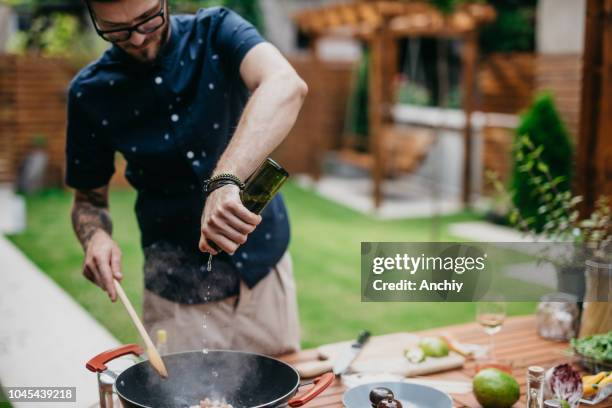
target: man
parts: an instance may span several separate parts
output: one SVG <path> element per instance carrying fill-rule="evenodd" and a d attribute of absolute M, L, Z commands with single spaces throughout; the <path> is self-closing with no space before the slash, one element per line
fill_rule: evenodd
<path fill-rule="evenodd" d="M 143 321 L 152 338 L 159 329 L 167 330 L 169 351 L 215 348 L 240 349 L 275 355 L 299 349 L 299 337 L 295 288 L 288 252 L 289 226 L 282 197 L 276 196 L 260 216 L 250 212 L 240 203 L 239 186 L 265 159 L 292 128 L 308 88 L 276 48 L 265 42 L 252 25 L 225 8 L 210 8 L 189 16 L 170 16 L 166 0 L 88 0 L 89 10 L 98 34 L 113 44 L 98 61 L 83 69 L 72 82 L 69 93 L 66 184 L 76 189 L 72 215 L 73 228 L 85 251 L 84 276 L 105 290 L 112 301 L 117 299 L 112 279 L 121 280 L 121 251 L 112 238 L 112 224 L 108 209 L 108 183 L 113 173 L 115 152 L 121 152 L 127 161 L 125 176 L 138 193 L 135 209 L 141 233 L 141 243 L 144 254 L 144 280 Z M 232 179 L 206 195 L 202 188 L 205 179 L 218 176 Z M 210 273 L 206 267 L 208 253 L 215 255 Z M 217 254 L 211 242 L 224 251 Z"/>

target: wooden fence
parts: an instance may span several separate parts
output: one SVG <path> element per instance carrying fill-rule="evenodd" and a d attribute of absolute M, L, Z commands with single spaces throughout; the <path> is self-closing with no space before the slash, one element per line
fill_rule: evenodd
<path fill-rule="evenodd" d="M 562 118 L 576 145 L 578 138 L 579 128 L 582 56 L 577 54 L 565 55 L 552 55 L 520 53 L 501 53 L 487 56 L 482 62 L 478 77 L 481 96 L 480 109 L 487 112 L 518 114 L 529 106 L 536 92 L 543 91 L 550 91 Z M 494 170 L 505 182 L 509 178 L 512 164 L 511 147 L 515 134 L 514 129 L 496 128 L 485 128 L 484 135 L 483 163 L 485 170 Z M 491 192 L 490 186 L 485 181 L 484 192 Z"/>
<path fill-rule="evenodd" d="M 514 114 L 518 113 L 529 105 L 533 97 L 535 82 L 535 67 L 536 59 L 533 53 L 497 53 L 486 56 L 481 63 L 477 77 L 480 94 L 480 110 L 487 112 Z"/>
<path fill-rule="evenodd" d="M 8 182 L 14 180 L 20 164 L 35 144 L 35 139 L 44 140 L 46 150 L 49 156 L 49 165 L 46 182 L 51 185 L 61 185 L 63 174 L 67 87 L 76 70 L 60 59 L 30 56 L 0 55 L 0 147 L 0 181 Z"/>
<path fill-rule="evenodd" d="M 561 55 L 545 55 L 541 54 L 537 56 L 536 71 L 536 88 L 539 90 L 546 90 L 551 91 L 557 108 L 569 131 L 574 141 L 577 141 L 579 130 L 580 102 L 580 98 L 582 74 L 581 70 L 582 66 L 582 56 L 577 54 Z"/>
<path fill-rule="evenodd" d="M 318 152 L 333 149 L 337 149 L 341 147 L 344 128 L 346 108 L 351 86 L 353 65 L 349 63 L 332 63 L 317 61 L 307 56 L 293 57 L 289 60 L 298 73 L 308 85 L 309 92 L 294 128 L 283 143 L 274 154 L 287 168 L 290 173 L 306 173 L 319 177 L 321 170 L 321 158 Z"/>
<path fill-rule="evenodd" d="M 14 117 L 14 107 L 16 104 L 16 90 L 12 83 L 13 78 L 8 72 L 15 72 L 14 61 L 4 58 L 0 58 L 0 183 L 5 183 L 12 182 L 15 177 L 15 154 L 12 141 L 10 135 L 15 135 L 17 124 Z"/>
<path fill-rule="evenodd" d="M 49 169 L 46 181 L 48 185 L 61 186 L 63 180 L 67 90 L 70 81 L 76 70 L 62 60 L 35 56 L 0 55 L 0 182 L 14 182 L 20 164 L 33 146 L 35 138 L 44 138 L 49 159 Z M 310 86 L 310 92 L 297 123 L 287 139 L 274 154 L 293 173 L 305 172 L 316 175 L 320 170 L 320 158 L 316 154 L 316 143 L 321 143 L 330 148 L 338 148 L 343 131 L 346 103 L 350 87 L 352 68 L 351 64 L 339 63 L 330 64 L 313 61 L 309 58 L 294 57 L 290 61 Z M 111 185 L 123 186 L 127 184 L 123 176 L 125 163 L 119 156 L 116 163 L 117 170 Z"/>
<path fill-rule="evenodd" d="M 50 160 L 47 183 L 51 185 L 62 185 L 63 174 L 66 115 L 66 89 L 76 70 L 62 60 L 35 56 L 0 55 L 0 182 L 13 181 L 20 165 L 37 137 L 44 137 Z M 582 78 L 582 59 L 577 56 L 534 56 L 530 54 L 493 54 L 483 61 L 478 78 L 481 95 L 480 109 L 491 112 L 518 113 L 528 105 L 535 89 L 549 89 L 553 91 L 560 111 L 572 134 L 578 135 L 579 101 Z M 296 125 L 286 140 L 274 154 L 293 173 L 320 174 L 321 160 L 316 151 L 341 148 L 347 101 L 351 88 L 353 65 L 348 63 L 325 63 L 306 57 L 291 57 L 291 62 L 309 85 L 310 91 Z M 485 132 L 485 168 L 488 163 L 503 175 L 508 175 L 510 163 L 509 148 L 513 135 L 512 130 L 494 129 Z M 582 150 L 579 172 L 584 171 L 587 152 L 597 159 L 599 186 L 609 185 L 610 173 L 609 165 L 612 161 L 602 135 L 612 129 L 611 124 L 603 124 L 595 142 L 589 142 L 591 147 Z M 587 115 L 582 118 L 583 133 L 594 132 L 586 128 L 601 119 L 587 117 L 589 113 L 603 112 L 611 103 L 602 101 L 608 93 L 599 94 L 601 106 L 587 105 Z M 583 69 L 599 79 L 600 90 L 602 66 L 591 63 Z M 122 160 L 117 160 L 117 176 L 113 180 L 114 185 L 126 185 L 122 175 L 124 164 Z M 612 187 L 596 187 L 597 191 L 612 191 Z M 586 98 L 597 98 L 596 91 Z M 596 138 L 588 135 L 580 138 L 583 147 L 583 138 Z M 315 149 L 321 143 L 326 149 Z"/>

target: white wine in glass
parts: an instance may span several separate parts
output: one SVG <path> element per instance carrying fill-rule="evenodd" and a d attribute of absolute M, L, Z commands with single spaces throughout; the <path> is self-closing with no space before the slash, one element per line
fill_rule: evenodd
<path fill-rule="evenodd" d="M 501 329 L 503 323 L 505 319 L 505 314 L 501 313 L 483 313 L 478 315 L 478 321 L 480 325 L 484 327 L 485 332 L 490 335 L 498 333 Z"/>
<path fill-rule="evenodd" d="M 494 344 L 494 340 L 493 336 L 501 330 L 504 321 L 506 317 L 506 304 L 502 301 L 486 301 L 477 303 L 476 316 L 478 323 L 482 326 L 489 337 L 489 358 L 493 359 Z"/>

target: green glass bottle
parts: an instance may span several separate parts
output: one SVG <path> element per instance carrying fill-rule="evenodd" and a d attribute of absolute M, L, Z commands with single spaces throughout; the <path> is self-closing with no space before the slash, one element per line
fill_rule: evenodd
<path fill-rule="evenodd" d="M 268 157 L 253 174 L 248 178 L 244 189 L 240 194 L 243 205 L 250 211 L 256 214 L 260 214 L 280 189 L 289 176 L 288 172 L 276 162 Z M 207 270 L 210 271 L 212 267 L 212 253 L 208 260 Z M 211 247 L 220 252 L 219 248 L 214 242 L 209 241 Z"/>
<path fill-rule="evenodd" d="M 241 193 L 241 199 L 245 207 L 255 214 L 260 214 L 266 206 L 280 189 L 289 176 L 288 172 L 271 158 L 267 158 L 265 162 L 259 167 L 247 181 L 245 188 Z"/>

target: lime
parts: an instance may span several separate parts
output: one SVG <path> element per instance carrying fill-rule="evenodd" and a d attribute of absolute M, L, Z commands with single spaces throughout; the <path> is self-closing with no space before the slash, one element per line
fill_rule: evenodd
<path fill-rule="evenodd" d="M 446 357 L 449 353 L 449 348 L 447 343 L 442 339 L 438 337 L 427 337 L 420 340 L 418 345 L 426 356 L 431 357 Z"/>
<path fill-rule="evenodd" d="M 561 402 L 560 400 L 561 408 L 571 408 L 569 403 L 567 401 L 563 400 Z"/>
<path fill-rule="evenodd" d="M 419 363 L 425 360 L 426 356 L 422 349 L 419 347 L 411 347 L 405 351 L 405 357 L 412 363 Z"/>
<path fill-rule="evenodd" d="M 510 408 L 520 398 L 520 388 L 515 378 L 508 374 L 497 369 L 490 368 L 480 371 L 473 379 L 473 391 L 476 398 L 481 405 L 485 408 Z"/>

